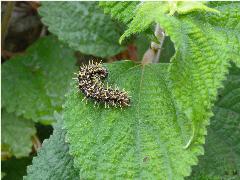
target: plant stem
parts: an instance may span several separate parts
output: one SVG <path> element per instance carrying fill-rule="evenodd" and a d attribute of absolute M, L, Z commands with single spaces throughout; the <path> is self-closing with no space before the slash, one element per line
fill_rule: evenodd
<path fill-rule="evenodd" d="M 161 53 L 162 48 L 164 40 L 165 40 L 165 34 L 163 30 L 159 25 L 160 24 L 157 24 L 155 29 L 155 33 L 154 33 L 157 38 L 159 41 L 160 45 L 157 51 L 157 53 L 154 59 L 153 58 L 153 63 L 158 63 L 159 61 L 159 60 Z"/>
<path fill-rule="evenodd" d="M 12 12 L 14 8 L 15 2 L 11 1 L 7 2 L 5 14 L 4 14 L 1 26 L 2 27 L 1 32 L 1 38 L 2 36 L 1 42 L 1 46 L 3 50 L 4 47 L 4 42 L 7 32 L 9 25 L 10 20 L 12 13 Z"/>
<path fill-rule="evenodd" d="M 157 24 L 155 30 L 155 32 L 154 33 L 157 38 L 159 42 L 159 44 L 154 42 L 151 42 L 151 46 L 150 47 L 145 53 L 142 59 L 142 64 L 154 63 L 158 63 L 159 62 L 160 54 L 161 56 L 161 51 L 165 37 L 165 34 L 163 30 L 159 25 L 160 24 Z"/>

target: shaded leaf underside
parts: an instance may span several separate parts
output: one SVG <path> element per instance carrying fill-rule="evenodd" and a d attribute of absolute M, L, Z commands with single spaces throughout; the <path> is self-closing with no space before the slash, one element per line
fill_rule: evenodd
<path fill-rule="evenodd" d="M 118 40 L 121 34 L 121 30 L 117 24 L 113 22 L 109 16 L 104 14 L 98 6 L 96 2 L 78 2 L 42 2 L 39 12 L 42 17 L 43 23 L 47 25 L 52 33 L 57 35 L 60 40 L 69 44 L 70 47 L 83 53 L 97 56 L 102 57 L 107 57 L 112 56 L 118 53 L 123 50 L 123 46 L 118 45 Z"/>

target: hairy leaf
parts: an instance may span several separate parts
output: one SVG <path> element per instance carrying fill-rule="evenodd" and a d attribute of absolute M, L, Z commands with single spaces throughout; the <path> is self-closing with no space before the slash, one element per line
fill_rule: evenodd
<path fill-rule="evenodd" d="M 32 166 L 28 166 L 27 171 L 27 176 L 23 178 L 26 180 L 42 180 L 49 179 L 58 180 L 62 179 L 67 180 L 75 180 L 79 179 L 78 172 L 74 169 L 73 165 L 73 161 L 72 157 L 68 154 L 68 146 L 65 141 L 65 132 L 62 128 L 62 121 L 59 116 L 57 117 L 58 121 L 54 128 L 53 136 L 52 134 L 49 139 L 44 141 L 42 147 L 38 152 L 38 156 L 33 158 Z"/>
<path fill-rule="evenodd" d="M 239 128 L 240 124 L 240 68 L 232 67 L 228 79 L 225 83 L 225 87 L 219 94 L 219 98 L 215 105 L 214 112 L 214 116 L 211 120 L 211 124 L 208 130 L 208 135 L 206 139 L 205 149 L 205 156 L 200 157 L 200 161 L 198 166 L 194 168 L 193 174 L 191 179 L 200 179 L 200 177 L 209 177 L 209 179 L 216 176 L 216 179 L 229 179 L 231 178 L 236 180 L 240 178 L 240 144 L 239 140 L 240 134 Z"/>
<path fill-rule="evenodd" d="M 204 126 L 208 124 L 208 120 L 211 115 L 210 111 L 216 96 L 218 88 L 222 86 L 221 82 L 225 77 L 229 64 L 229 60 L 231 60 L 238 64 L 240 63 L 240 57 L 239 53 L 240 45 L 240 37 L 238 31 L 240 24 L 240 3 L 231 3 L 220 5 L 215 8 L 220 12 L 220 14 L 212 13 L 204 13 L 200 14 L 195 12 L 184 15 L 172 16 L 165 14 L 166 4 L 159 2 L 146 2 L 136 11 L 136 15 L 130 25 L 128 30 L 124 33 L 123 38 L 133 33 L 140 32 L 144 30 L 153 23 L 159 23 L 162 28 L 166 31 L 166 34 L 170 36 L 175 45 L 176 53 L 171 61 L 171 65 L 169 69 L 170 75 L 170 80 L 172 83 L 173 94 L 177 101 L 178 105 L 181 109 L 194 124 L 193 127 L 193 134 L 187 146 L 187 148 L 198 134 L 202 135 L 206 134 Z M 203 138 L 198 141 L 204 142 Z"/>
<path fill-rule="evenodd" d="M 193 12 L 184 15 L 170 16 L 163 12 L 168 12 L 164 3 L 154 2 L 146 2 L 137 9 L 136 14 L 123 37 L 145 30 L 153 23 L 159 23 L 175 44 L 176 53 L 172 59 L 167 71 L 162 71 L 159 65 L 151 65 L 141 68 L 141 66 L 133 67 L 121 67 L 125 63 L 110 67 L 109 75 L 112 81 L 127 89 L 131 92 L 133 106 L 125 111 L 113 110 L 94 109 L 84 105 L 73 89 L 65 106 L 65 124 L 68 130 L 67 137 L 70 143 L 70 151 L 75 158 L 75 166 L 81 169 L 80 173 L 82 177 L 93 178 L 99 176 L 103 178 L 114 178 L 118 177 L 131 178 L 138 178 L 181 179 L 190 174 L 190 166 L 196 163 L 196 156 L 203 153 L 202 145 L 205 141 L 206 127 L 212 114 L 211 109 L 216 98 L 218 88 L 220 88 L 230 65 L 230 60 L 239 63 L 239 35 L 237 31 L 239 24 L 239 3 L 222 5 L 215 8 L 222 14 Z"/>
<path fill-rule="evenodd" d="M 42 2 L 39 12 L 42 17 L 43 23 L 47 25 L 50 31 L 58 36 L 59 39 L 69 44 L 70 47 L 83 53 L 103 57 L 107 57 L 112 56 L 118 53 L 123 50 L 123 47 L 118 44 L 118 38 L 120 37 L 121 33 L 120 27 L 112 21 L 110 17 L 104 14 L 98 6 L 96 2 Z"/>
<path fill-rule="evenodd" d="M 144 66 L 127 61 L 123 61 L 118 63 L 107 64 L 109 75 L 108 82 L 111 84 L 117 84 L 120 89 L 125 88 L 131 97 L 131 107 L 122 109 L 118 108 L 105 109 L 103 106 L 95 107 L 93 101 L 87 105 L 82 101 L 83 96 L 77 92 L 77 88 L 73 87 L 67 98 L 67 102 L 64 106 L 64 120 L 67 131 L 67 139 L 70 144 L 70 154 L 75 157 L 75 167 L 80 169 L 80 176 L 84 179 L 114 179 L 118 178 L 127 179 L 183 179 L 183 176 L 190 175 L 190 164 L 196 164 L 196 160 L 195 153 L 202 153 L 200 149 L 185 149 L 183 148 L 189 138 L 191 133 L 190 124 L 185 120 L 183 115 L 177 108 L 167 81 L 167 71 L 168 65 L 160 64 L 153 64 Z"/>
<path fill-rule="evenodd" d="M 99 3 L 100 7 L 104 8 L 104 13 L 109 14 L 111 14 L 112 17 L 117 19 L 127 24 L 133 19 L 135 15 L 138 8 L 142 6 L 144 2 L 140 3 L 141 2 L 104 2 L 104 1 Z M 211 12 L 218 12 L 218 11 L 205 5 L 207 3 L 205 2 L 161 2 L 162 6 L 161 12 L 164 13 L 168 13 L 172 15 L 175 13 L 181 14 L 185 14 L 196 11 Z"/>
<path fill-rule="evenodd" d="M 32 143 L 31 138 L 36 132 L 36 130 L 32 121 L 24 119 L 25 118 L 14 116 L 16 115 L 12 113 L 8 113 L 4 110 L 2 110 L 1 117 L 2 122 L 1 126 L 2 130 L 1 134 L 2 136 L 2 140 L 1 144 L 5 147 L 4 150 L 10 152 L 8 153 L 15 156 L 18 158 L 26 156 L 28 156 L 31 151 L 32 147 Z"/>
<path fill-rule="evenodd" d="M 8 112 L 16 112 L 17 115 L 23 115 L 25 118 L 43 122 L 50 122 L 54 120 L 53 113 L 55 110 L 59 111 L 61 110 L 65 92 L 67 90 L 69 81 L 71 80 L 72 74 L 75 68 L 75 59 L 73 55 L 73 51 L 67 48 L 53 37 L 46 37 L 39 40 L 27 50 L 26 55 L 21 56 L 17 56 L 4 63 L 2 66 L 2 103 Z"/>
<path fill-rule="evenodd" d="M 207 3 L 205 2 L 200 2 L 192 1 L 194 2 L 180 1 L 171 2 L 165 2 L 168 3 L 169 9 L 168 11 L 170 11 L 169 14 L 172 15 L 175 13 L 182 14 L 186 14 L 191 12 L 196 11 L 211 12 L 218 13 L 218 11 L 205 5 Z"/>
<path fill-rule="evenodd" d="M 118 20 L 123 22 L 127 24 L 128 23 L 131 21 L 135 13 L 136 8 L 139 3 L 140 2 L 135 1 L 121 2 L 102 1 L 98 4 L 104 9 L 104 13 L 109 14 L 111 14 L 112 17 L 118 19 Z"/>

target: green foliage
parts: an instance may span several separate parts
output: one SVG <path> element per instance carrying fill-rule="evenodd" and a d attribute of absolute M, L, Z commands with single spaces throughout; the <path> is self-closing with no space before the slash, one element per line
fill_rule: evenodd
<path fill-rule="evenodd" d="M 102 1 L 98 4 L 104 9 L 104 13 L 109 14 L 111 14 L 112 17 L 119 20 L 120 21 L 127 24 L 128 23 L 130 22 L 135 14 L 136 6 L 140 3 L 136 1 L 122 2 L 116 2 L 106 1 Z"/>
<path fill-rule="evenodd" d="M 232 67 L 228 79 L 225 83 L 225 87 L 219 94 L 219 98 L 215 105 L 214 112 L 215 116 L 211 120 L 211 124 L 208 130 L 208 135 L 206 139 L 205 149 L 205 155 L 200 157 L 200 161 L 198 166 L 194 168 L 193 173 L 193 178 L 188 179 L 200 179 L 200 177 L 219 177 L 216 179 L 239 179 L 240 171 L 240 143 L 239 141 L 240 133 L 239 129 L 240 115 L 240 68 Z"/>
<path fill-rule="evenodd" d="M 195 154 L 197 150 L 185 149 L 183 147 L 190 135 L 191 131 L 188 127 L 190 125 L 185 122 L 181 113 L 176 109 L 174 100 L 172 97 L 171 90 L 168 86 L 167 77 L 167 71 L 168 65 L 158 64 L 153 64 L 145 66 L 137 65 L 129 61 L 123 61 L 118 63 L 108 64 L 109 77 L 108 82 L 111 84 L 116 84 L 121 88 L 125 88 L 131 97 L 131 107 L 122 109 L 106 109 L 102 106 L 94 108 L 93 103 L 87 105 L 81 101 L 83 96 L 77 93 L 77 89 L 74 86 L 67 97 L 67 101 L 64 107 L 64 120 L 67 131 L 67 141 L 70 142 L 70 153 L 75 159 L 75 167 L 80 169 L 80 177 L 94 179 L 98 177 L 104 179 L 112 179 L 121 178 L 130 179 L 135 178 L 152 179 L 156 178 L 163 179 L 183 179 L 183 176 L 190 174 L 190 164 L 196 164 L 196 159 Z"/>
<path fill-rule="evenodd" d="M 128 63 L 118 64 L 109 67 L 111 81 L 125 88 L 131 93 L 133 106 L 125 111 L 96 109 L 82 103 L 74 88 L 68 96 L 64 114 L 67 131 L 67 137 L 70 143 L 70 152 L 75 158 L 75 167 L 80 168 L 80 176 L 87 178 L 114 178 L 118 177 L 127 178 L 140 178 L 181 179 L 190 174 L 190 166 L 197 163 L 196 156 L 204 153 L 202 145 L 205 141 L 206 127 L 212 114 L 211 109 L 216 98 L 218 88 L 220 88 L 230 65 L 230 59 L 239 64 L 239 35 L 236 30 L 239 25 L 240 15 L 239 4 L 229 4 L 216 7 L 221 14 L 204 12 L 200 14 L 194 10 L 189 9 L 187 14 L 175 16 L 167 15 L 169 8 L 166 3 L 152 2 L 146 2 L 136 10 L 136 14 L 122 38 L 126 37 L 133 33 L 142 32 L 154 22 L 159 24 L 171 38 L 175 45 L 176 52 L 167 71 L 161 69 L 162 65 L 151 65 L 141 68 L 141 66 L 134 67 Z"/>
<path fill-rule="evenodd" d="M 58 36 L 59 39 L 69 44 L 70 47 L 83 53 L 103 57 L 107 57 L 112 56 L 119 53 L 124 48 L 118 44 L 118 40 L 121 34 L 120 28 L 117 24 L 112 21 L 110 17 L 104 14 L 98 6 L 96 2 L 42 2 L 39 12 L 42 17 L 42 20 L 44 24 L 48 25 L 50 31 Z"/>
<path fill-rule="evenodd" d="M 234 173 L 239 167 L 239 148 L 238 142 L 239 132 L 237 129 L 237 124 L 238 124 L 240 115 L 239 110 L 240 110 L 239 105 L 240 100 L 238 94 L 240 83 L 239 79 L 240 71 L 236 68 L 231 68 L 230 74 L 225 84 L 225 88 L 219 93 L 219 99 L 216 104 L 215 111 L 215 115 L 212 119 L 212 122 L 209 128 L 209 133 L 207 137 L 205 156 L 200 157 L 200 164 L 196 167 L 195 167 L 192 175 L 189 179 L 219 180 L 223 177 L 238 177 L 235 175 L 227 175 L 224 173 Z M 67 145 L 64 141 L 64 133 L 58 124 L 55 128 L 54 135 L 44 143 L 43 149 L 38 153 L 38 157 L 34 159 L 33 165 L 29 167 L 27 179 L 35 178 L 40 179 L 40 175 L 48 173 L 58 179 L 62 176 L 58 175 L 63 170 L 65 175 L 73 173 L 73 161 L 68 154 L 68 150 Z M 49 156 L 53 160 L 49 164 Z M 70 162 L 67 165 L 60 162 L 66 162 Z M 62 154 L 61 158 L 59 158 L 59 154 Z M 59 168 L 59 172 L 55 170 Z M 53 152 L 52 149 L 56 149 Z M 50 164 L 50 167 L 46 166 Z M 41 153 L 43 151 L 46 153 Z"/>
<path fill-rule="evenodd" d="M 4 151 L 10 155 L 14 155 L 18 158 L 26 156 L 28 156 L 31 151 L 32 147 L 32 143 L 31 138 L 36 132 L 36 130 L 32 121 L 23 119 L 23 118 L 15 116 L 13 113 L 8 113 L 4 110 L 3 109 L 1 115 L 2 125 L 1 123 L 2 131 L 2 139 L 1 143 L 2 148 L 4 145 Z"/>
<path fill-rule="evenodd" d="M 222 82 L 225 78 L 231 60 L 238 63 L 240 62 L 240 55 L 238 50 L 240 47 L 240 41 L 234 37 L 239 36 L 235 29 L 238 25 L 240 21 L 240 4 L 237 6 L 232 6 L 231 4 L 227 6 L 219 6 L 218 9 L 221 13 L 221 17 L 217 14 L 207 14 L 199 15 L 195 14 L 179 18 L 179 21 L 174 18 L 172 19 L 176 26 L 171 26 L 166 25 L 166 29 L 175 44 L 176 53 L 172 61 L 169 71 L 172 84 L 173 94 L 182 110 L 193 123 L 193 137 L 194 139 L 197 135 L 202 136 L 206 134 L 205 125 L 208 124 L 208 120 L 212 113 L 210 112 L 213 105 L 213 102 L 216 98 L 218 88 L 222 87 Z M 232 26 L 225 27 L 226 25 L 222 23 L 222 27 L 215 26 L 220 18 L 224 18 L 225 23 L 233 23 Z M 231 10 L 234 8 L 238 9 L 238 14 Z M 198 141 L 203 144 L 205 139 L 201 138 Z M 174 28 L 183 30 L 183 32 L 179 31 L 175 32 Z M 168 24 L 164 19 L 161 24 Z M 226 28 L 228 29 L 228 33 L 226 35 Z M 204 27 L 201 25 L 206 22 Z"/>
<path fill-rule="evenodd" d="M 42 147 L 27 170 L 28 174 L 24 179 L 30 180 L 41 179 L 172 179 L 183 179 L 191 174 L 191 167 L 198 164 L 197 156 L 204 154 L 203 147 L 207 133 L 205 156 L 201 156 L 199 165 L 194 167 L 190 179 L 207 179 L 211 180 L 230 179 L 239 179 L 240 159 L 239 129 L 240 113 L 240 70 L 234 64 L 228 79 L 225 83 L 226 88 L 221 90 L 217 97 L 218 91 L 222 86 L 232 62 L 240 68 L 240 2 L 111 2 L 100 2 L 103 11 L 118 20 L 126 24 L 128 28 L 122 36 L 120 41 L 135 33 L 143 33 L 147 36 L 157 23 L 164 31 L 166 35 L 165 41 L 161 50 L 160 62 L 170 62 L 157 64 L 139 64 L 129 61 L 104 64 L 108 70 L 108 76 L 105 82 L 127 90 L 131 98 L 131 107 L 122 108 L 104 108 L 104 104 L 94 108 L 94 104 L 90 99 L 86 105 L 74 82 L 70 83 L 70 79 L 73 75 L 75 60 L 72 51 L 51 36 L 41 39 L 28 49 L 25 55 L 15 57 L 4 63 L 2 71 L 3 139 L 2 150 L 6 149 L 17 157 L 26 156 L 31 150 L 31 136 L 36 133 L 32 120 L 36 122 L 48 123 L 57 119 L 52 136 L 44 142 Z M 124 48 L 116 43 L 123 29 L 100 10 L 97 2 L 43 2 L 39 11 L 43 21 L 57 37 L 75 50 L 96 56 L 109 57 L 118 53 Z M 145 54 L 141 49 L 147 49 L 142 38 L 136 43 L 139 48 L 139 54 Z M 8 179 L 15 178 L 10 171 L 3 169 Z M 208 131 L 206 127 L 213 112 L 215 113 Z M 16 139 L 22 139 L 21 144 L 17 144 Z M 213 108 L 214 103 L 218 96 L 217 105 Z M 9 164 L 5 168 L 12 168 Z M 68 91 L 67 96 L 63 95 Z"/>
<path fill-rule="evenodd" d="M 173 15 L 175 13 L 181 14 L 185 14 L 196 11 L 211 12 L 217 13 L 220 12 L 216 10 L 205 5 L 207 3 L 205 2 L 193 2 L 181 1 L 178 1 L 174 2 L 167 2 L 168 4 L 169 9 L 168 10 L 170 15 Z"/>
<path fill-rule="evenodd" d="M 127 24 L 132 20 L 137 13 L 137 9 L 142 6 L 145 2 L 140 3 L 138 2 L 100 2 L 99 5 L 104 9 L 104 13 L 109 14 L 111 14 L 112 17 L 117 19 Z M 217 13 L 218 11 L 205 5 L 207 3 L 205 2 L 181 2 L 175 1 L 177 2 L 161 2 L 161 7 L 160 12 L 163 13 L 169 13 L 167 14 L 172 15 L 175 13 L 181 14 L 185 14 L 196 11 L 210 12 L 214 12 Z"/>
<path fill-rule="evenodd" d="M 4 176 L 3 175 L 2 180 L 22 180 L 22 178 L 25 174 L 26 176 L 26 168 L 31 162 L 31 157 L 25 157 L 20 159 L 12 158 L 9 160 L 1 162 L 1 170 L 3 171 L 2 173 L 1 171 L 2 175 L 4 171 Z"/>
<path fill-rule="evenodd" d="M 130 25 L 128 30 L 124 34 L 121 39 L 128 36 L 133 33 L 141 32 L 153 23 L 159 23 L 160 25 L 171 38 L 175 45 L 176 53 L 170 62 L 172 62 L 169 70 L 170 74 L 170 80 L 172 83 L 173 94 L 177 101 L 177 102 L 181 109 L 194 124 L 193 127 L 193 135 L 189 143 L 190 144 L 199 132 L 202 136 L 206 133 L 203 127 L 208 123 L 207 119 L 211 116 L 210 110 L 217 93 L 217 89 L 221 87 L 221 83 L 225 76 L 229 63 L 229 59 L 239 64 L 240 60 L 239 52 L 240 46 L 238 29 L 240 20 L 240 3 L 232 4 L 232 3 L 220 5 L 216 7 L 220 14 L 206 12 L 201 14 L 195 12 L 184 15 L 172 16 L 166 15 L 162 9 L 166 8 L 166 4 L 159 2 L 144 3 L 138 10 L 137 8 L 136 14 Z M 203 143 L 204 139 L 199 140 Z"/>
<path fill-rule="evenodd" d="M 74 170 L 73 165 L 73 161 L 72 157 L 68 154 L 68 146 L 65 141 L 65 132 L 62 128 L 62 123 L 61 116 L 57 115 L 56 114 L 58 121 L 56 125 L 55 125 L 53 134 L 49 139 L 44 141 L 42 147 L 39 151 L 38 156 L 33 158 L 33 160 L 32 165 L 28 167 L 27 172 L 28 173 L 26 177 L 23 178 L 26 180 L 41 180 L 46 179 L 61 180 L 61 179 L 68 180 L 75 180 L 79 179 L 77 171 Z"/>
<path fill-rule="evenodd" d="M 64 95 L 67 89 L 74 70 L 75 59 L 73 55 L 73 51 L 68 49 L 53 37 L 47 37 L 41 39 L 28 49 L 26 55 L 21 56 L 17 56 L 6 62 L 2 66 L 2 105 L 6 108 L 8 112 L 14 112 L 18 115 L 23 115 L 25 118 L 43 122 L 50 122 L 54 120 L 53 113 L 55 110 L 60 111 L 62 108 L 62 104 L 64 99 Z"/>

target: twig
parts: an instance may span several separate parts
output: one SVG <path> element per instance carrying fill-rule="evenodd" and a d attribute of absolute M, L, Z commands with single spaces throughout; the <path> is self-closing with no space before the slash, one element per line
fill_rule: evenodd
<path fill-rule="evenodd" d="M 4 41 L 6 36 L 9 25 L 10 20 L 12 13 L 12 12 L 14 8 L 15 2 L 11 1 L 7 2 L 5 14 L 4 14 L 1 26 L 2 27 L 1 32 L 1 46 L 3 50 L 4 45 Z"/>
<path fill-rule="evenodd" d="M 153 59 L 153 63 L 158 63 L 159 61 L 159 59 L 160 57 L 163 44 L 165 38 L 165 34 L 163 30 L 160 26 L 161 25 L 157 24 L 155 30 L 155 32 L 154 33 L 157 38 L 159 42 L 159 48 L 158 48 L 156 57 Z"/>
<path fill-rule="evenodd" d="M 158 63 L 159 62 L 160 54 L 161 56 L 161 51 L 165 37 L 165 34 L 163 30 L 159 25 L 160 24 L 157 24 L 155 30 L 154 34 L 157 38 L 159 42 L 159 44 L 154 42 L 151 42 L 151 46 L 150 47 L 145 53 L 142 60 L 142 64 L 154 63 Z"/>

